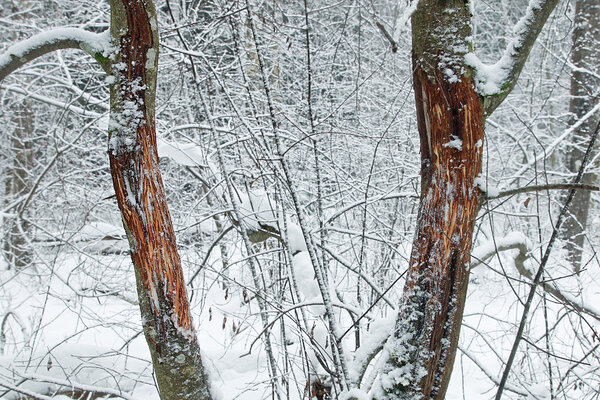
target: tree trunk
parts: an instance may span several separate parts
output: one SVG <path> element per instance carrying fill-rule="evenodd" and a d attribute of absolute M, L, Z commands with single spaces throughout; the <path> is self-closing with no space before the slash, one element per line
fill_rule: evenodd
<path fill-rule="evenodd" d="M 30 179 L 29 175 L 33 166 L 33 153 L 31 140 L 33 133 L 33 115 L 28 101 L 24 100 L 23 104 L 14 107 L 14 115 L 13 119 L 14 127 L 11 139 L 11 149 L 14 154 L 12 164 L 8 169 L 8 174 L 5 185 L 7 198 L 14 199 L 26 195 L 30 188 Z M 17 270 L 22 269 L 29 265 L 32 259 L 31 251 L 24 236 L 29 230 L 29 224 L 21 217 L 25 213 L 25 209 L 17 208 L 17 215 L 13 218 L 5 217 L 4 224 L 6 230 L 3 248 L 8 267 Z"/>
<path fill-rule="evenodd" d="M 416 236 L 413 246 L 404 293 L 393 336 L 386 345 L 389 360 L 382 376 L 382 386 L 390 398 L 407 399 L 444 399 L 455 357 L 468 283 L 471 244 L 479 194 L 475 181 L 481 169 L 484 119 L 481 99 L 476 94 L 471 71 L 464 63 L 464 55 L 469 51 L 471 36 L 470 15 L 467 2 L 459 1 L 422 0 L 412 17 L 413 57 L 413 80 L 421 148 L 421 197 Z"/>
<path fill-rule="evenodd" d="M 115 192 L 130 244 L 145 335 L 151 354 L 162 400 L 211 399 L 209 381 L 201 359 L 198 341 L 194 329 L 172 222 L 167 205 L 164 187 L 159 169 L 154 121 L 154 107 L 157 73 L 158 49 L 157 19 L 152 0 L 111 0 L 111 33 L 118 50 L 111 67 L 115 80 L 111 88 L 111 119 L 109 127 L 109 156 Z"/>
<path fill-rule="evenodd" d="M 30 182 L 29 174 L 33 167 L 33 154 L 32 143 L 34 124 L 34 119 L 29 100 L 23 99 L 22 103 L 14 105 L 14 127 L 11 138 L 11 149 L 14 153 L 14 157 L 8 169 L 5 184 L 5 196 L 9 199 L 15 199 L 26 194 L 30 188 Z M 25 209 L 15 208 L 18 215 L 14 218 L 5 217 L 3 223 L 6 229 L 3 247 L 4 256 L 9 269 L 19 270 L 28 266 L 32 260 L 32 253 L 24 236 L 29 230 L 29 224 L 22 217 L 25 213 Z M 24 0 L 18 3 L 11 2 L 5 5 L 5 13 L 17 13 L 30 4 Z M 17 35 L 13 33 L 11 40 L 17 39 Z M 2 11 L 0 16 L 4 16 Z"/>
<path fill-rule="evenodd" d="M 576 5 L 574 30 L 572 34 L 573 44 L 571 55 L 571 63 L 580 70 L 572 71 L 571 80 L 571 91 L 570 110 L 574 124 L 592 109 L 599 99 L 600 81 L 597 77 L 600 72 L 600 53 L 597 48 L 600 44 L 600 0 L 577 0 Z M 567 242 L 568 256 L 575 272 L 580 271 L 585 240 L 585 233 L 590 205 L 590 191 L 579 190 L 575 194 L 570 211 L 570 216 L 565 222 L 563 237 Z M 572 142 L 566 155 L 566 166 L 574 175 L 578 172 L 585 150 L 585 144 L 600 120 L 600 114 L 590 117 L 574 131 Z M 594 176 L 590 173 L 585 173 L 582 179 L 582 183 L 594 183 Z M 596 77 L 591 74 L 596 72 Z"/>

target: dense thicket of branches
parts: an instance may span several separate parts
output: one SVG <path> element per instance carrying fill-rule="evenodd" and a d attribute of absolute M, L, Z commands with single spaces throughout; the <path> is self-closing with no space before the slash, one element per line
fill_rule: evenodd
<path fill-rule="evenodd" d="M 387 358 L 382 346 L 391 334 L 406 277 L 419 207 L 421 158 L 411 62 L 410 17 L 413 7 L 397 1 L 169 1 L 156 1 L 161 45 L 155 118 L 160 164 L 199 341 L 214 386 L 228 398 L 298 398 L 331 390 L 334 398 L 350 388 L 354 397 L 381 393 L 380 371 Z M 15 399 L 19 390 L 49 396 L 114 391 L 128 397 L 156 396 L 138 309 L 135 282 L 106 156 L 110 79 L 85 52 L 61 50 L 29 63 L 0 82 L 0 154 L 3 256 L 0 275 L 0 365 L 0 395 Z M 493 397 L 509 355 L 530 287 L 567 192 L 548 189 L 548 184 L 573 182 L 573 154 L 583 154 L 588 143 L 578 126 L 590 126 L 599 111 L 597 66 L 575 64 L 571 59 L 574 5 L 561 1 L 545 26 L 512 94 L 486 120 L 481 173 L 477 181 L 483 196 L 473 235 L 469 289 L 448 399 Z M 505 389 L 505 398 L 594 398 L 598 390 L 598 310 L 594 309 L 599 265 L 594 251 L 600 239 L 593 229 L 586 232 L 579 274 L 573 274 L 572 256 L 557 243 L 532 304 L 523 337 Z M 68 26 L 99 33 L 109 28 L 109 4 L 102 1 L 0 1 L 0 34 L 3 48 L 50 28 Z M 528 2 L 496 2 L 472 3 L 474 52 L 485 62 L 495 63 L 513 36 L 513 28 L 526 11 Z M 573 93 L 571 76 L 586 76 L 588 112 L 575 112 L 569 106 Z M 598 222 L 598 192 L 590 191 L 588 227 Z M 503 196 L 503 191 L 535 185 L 543 189 Z M 586 173 L 598 174 L 598 158 L 594 151 Z"/>

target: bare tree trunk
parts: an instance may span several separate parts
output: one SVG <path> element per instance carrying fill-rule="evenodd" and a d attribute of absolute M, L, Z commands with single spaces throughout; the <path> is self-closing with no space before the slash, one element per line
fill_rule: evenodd
<path fill-rule="evenodd" d="M 600 81 L 597 77 L 600 72 L 600 53 L 597 48 L 600 44 L 600 0 L 577 0 L 576 5 L 574 30 L 572 35 L 573 45 L 571 56 L 571 63 L 580 70 L 572 71 L 571 80 L 571 92 L 570 111 L 573 117 L 573 123 L 579 120 L 592 109 L 599 99 Z M 590 205 L 590 191 L 577 191 L 573 200 L 569 218 L 565 222 L 563 237 L 567 242 L 568 256 L 575 272 L 580 271 L 585 240 L 585 233 Z M 585 144 L 598 123 L 600 115 L 596 115 L 589 118 L 574 131 L 572 142 L 566 155 L 566 167 L 574 174 L 578 172 L 585 150 Z M 583 175 L 582 183 L 594 183 L 594 176 L 590 172 Z"/>
<path fill-rule="evenodd" d="M 198 341 L 194 329 L 172 222 L 167 205 L 164 187 L 159 169 L 154 121 L 154 107 L 157 73 L 158 47 L 157 19 L 152 0 L 111 0 L 111 35 L 119 51 L 111 67 L 116 79 L 111 88 L 111 120 L 109 128 L 109 157 L 116 196 L 130 244 L 145 335 L 151 354 L 162 400 L 211 399 L 209 381 L 201 359 Z"/>
<path fill-rule="evenodd" d="M 30 187 L 30 180 L 29 176 L 33 163 L 33 153 L 31 140 L 33 132 L 33 115 L 29 105 L 26 100 L 24 103 L 14 107 L 14 115 L 13 120 L 14 128 L 11 139 L 11 150 L 14 155 L 11 166 L 9 167 L 6 182 L 6 196 L 13 199 L 26 195 Z M 4 224 L 6 228 L 3 250 L 9 268 L 21 269 L 29 265 L 32 259 L 31 251 L 24 236 L 29 230 L 28 224 L 22 217 L 22 213 L 18 212 L 14 218 L 5 217 Z"/>
<path fill-rule="evenodd" d="M 416 237 L 413 246 L 404 293 L 393 336 L 386 348 L 390 356 L 382 383 L 390 398 L 407 399 L 444 399 L 450 376 L 457 346 L 468 283 L 470 255 L 474 223 L 478 208 L 479 192 L 474 181 L 481 169 L 484 118 L 482 101 L 476 94 L 471 71 L 464 63 L 464 54 L 469 50 L 471 31 L 468 3 L 461 1 L 443 3 L 435 0 L 420 1 L 412 18 L 413 56 L 413 79 L 421 148 L 421 197 Z"/>

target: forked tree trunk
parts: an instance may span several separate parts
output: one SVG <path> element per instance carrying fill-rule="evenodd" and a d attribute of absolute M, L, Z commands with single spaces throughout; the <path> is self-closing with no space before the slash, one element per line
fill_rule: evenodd
<path fill-rule="evenodd" d="M 164 187 L 159 170 L 154 119 L 154 106 L 156 87 L 158 52 L 158 38 L 156 14 L 151 0 L 111 0 L 111 33 L 118 50 L 111 66 L 115 81 L 111 88 L 111 119 L 109 129 L 109 157 L 116 196 L 130 244 L 145 335 L 151 354 L 161 398 L 165 400 L 198 400 L 211 398 L 208 378 L 201 359 L 198 341 L 194 329 L 172 222 L 167 205 Z"/>
<path fill-rule="evenodd" d="M 471 71 L 464 63 L 464 56 L 470 47 L 471 26 L 468 5 L 463 1 L 447 1 L 425 0 L 420 2 L 412 17 L 413 57 L 413 77 L 421 150 L 421 196 L 416 237 L 413 246 L 404 294 L 393 337 L 385 345 L 390 357 L 382 378 L 382 385 L 390 399 L 444 399 L 450 376 L 457 346 L 468 282 L 470 255 L 474 223 L 478 208 L 479 193 L 475 181 L 481 169 L 484 119 L 482 101 L 476 94 Z"/>
<path fill-rule="evenodd" d="M 573 44 L 571 55 L 571 63 L 580 70 L 572 71 L 571 82 L 571 90 L 570 111 L 573 117 L 573 123 L 578 121 L 596 105 L 599 97 L 600 83 L 598 76 L 600 72 L 600 53 L 598 49 L 600 42 L 600 0 L 577 0 L 576 4 L 574 29 L 572 34 Z M 565 222 L 563 233 L 569 258 L 575 272 L 579 272 L 581 267 L 591 195 L 590 191 L 581 190 L 576 192 L 570 210 L 570 216 Z M 567 168 L 575 175 L 578 171 L 585 152 L 584 148 L 586 142 L 600 120 L 600 112 L 588 119 L 575 130 L 566 157 Z M 582 183 L 593 183 L 596 177 L 591 173 L 585 173 L 582 179 Z"/>

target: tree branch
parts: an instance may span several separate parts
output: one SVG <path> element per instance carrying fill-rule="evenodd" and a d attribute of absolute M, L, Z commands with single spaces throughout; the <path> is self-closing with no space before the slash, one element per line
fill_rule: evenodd
<path fill-rule="evenodd" d="M 499 379 L 495 377 L 494 373 L 492 372 L 472 354 L 466 349 L 459 345 L 458 349 L 478 367 L 497 387 L 499 384 Z M 521 389 L 508 383 L 505 387 L 507 391 L 513 392 L 522 396 L 526 396 L 529 394 Z"/>
<path fill-rule="evenodd" d="M 502 191 L 497 194 L 493 196 L 489 196 L 485 199 L 496 199 L 500 198 L 524 193 L 541 191 L 552 190 L 580 190 L 599 191 L 600 189 L 598 186 L 588 184 L 576 183 L 555 183 L 557 184 L 538 185 L 534 185 Z"/>
<path fill-rule="evenodd" d="M 109 69 L 109 56 L 112 51 L 108 33 L 104 33 L 98 34 L 77 28 L 60 28 L 53 30 L 42 32 L 27 39 L 19 42 L 8 48 L 4 54 L 0 55 L 0 82 L 10 74 L 28 62 L 54 51 L 64 49 L 81 49 L 93 56 L 103 69 L 108 73 Z"/>
<path fill-rule="evenodd" d="M 398 44 L 388 32 L 384 26 L 378 21 L 374 22 L 384 36 L 390 43 L 392 47 L 392 52 L 395 53 L 398 51 Z"/>
<path fill-rule="evenodd" d="M 118 397 L 127 400 L 135 400 L 134 397 L 117 389 L 79 383 L 70 379 L 69 380 L 35 374 L 30 374 L 22 376 L 26 379 L 41 382 L 50 383 L 61 387 L 65 387 L 69 389 L 59 389 L 55 392 L 75 398 L 75 396 L 70 396 L 70 394 L 85 394 L 92 395 L 95 397 L 103 397 L 107 396 L 112 397 Z"/>
<path fill-rule="evenodd" d="M 490 66 L 484 64 L 472 53 L 466 54 L 466 62 L 476 70 L 475 80 L 480 94 L 484 96 L 484 113 L 489 116 L 502 102 L 514 87 L 536 40 L 547 20 L 557 4 L 559 0 L 530 0 L 524 15 L 514 27 L 514 36 L 508 45 L 499 61 Z"/>
<path fill-rule="evenodd" d="M 516 269 L 521 276 L 533 281 L 534 279 L 533 273 L 526 268 L 524 264 L 526 260 L 530 257 L 530 243 L 524 234 L 510 233 L 504 237 L 496 239 L 494 243 L 490 241 L 479 246 L 473 250 L 471 255 L 474 260 L 471 264 L 471 269 L 485 263 L 490 258 L 496 254 L 505 251 L 518 249 L 519 251 L 515 259 L 515 265 Z M 588 315 L 600 322 L 600 311 L 579 302 L 578 300 L 563 292 L 551 283 L 546 281 L 542 281 L 538 284 L 542 287 L 542 289 L 562 303 L 569 306 L 580 313 Z"/>
<path fill-rule="evenodd" d="M 580 303 L 576 299 L 564 294 L 558 289 L 550 283 L 543 280 L 540 284 L 544 291 L 551 295 L 561 302 L 571 307 L 579 313 L 586 314 L 600 322 L 600 312 Z M 533 281 L 534 279 L 533 273 L 526 268 L 522 262 L 515 262 L 516 270 L 523 276 Z"/>
<path fill-rule="evenodd" d="M 32 391 L 4 382 L 0 382 L 0 386 L 4 387 L 8 389 L 17 393 L 19 393 L 28 397 L 29 398 L 37 400 L 52 400 L 52 398 L 41 394 L 38 394 Z"/>

